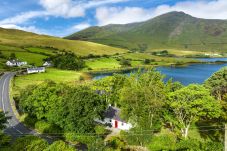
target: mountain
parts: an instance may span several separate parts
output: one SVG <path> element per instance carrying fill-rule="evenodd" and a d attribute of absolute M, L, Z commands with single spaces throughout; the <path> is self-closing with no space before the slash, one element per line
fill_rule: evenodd
<path fill-rule="evenodd" d="M 84 56 L 89 54 L 100 55 L 107 54 L 105 55 L 110 55 L 118 53 L 124 53 L 128 51 L 120 48 L 116 48 L 109 46 L 101 44 L 97 44 L 92 42 L 79 41 L 79 40 L 74 41 L 60 38 L 43 35 L 40 35 L 32 33 L 19 30 L 9 29 L 0 28 L 0 47 L 0 51 L 3 50 L 3 45 L 5 50 L 6 46 L 11 46 L 19 48 L 17 49 L 24 47 L 51 47 L 56 48 L 60 50 L 70 51 L 74 52 L 78 55 Z M 9 52 L 13 50 L 9 47 Z"/>
<path fill-rule="evenodd" d="M 65 38 L 67 39 L 89 41 L 112 46 L 134 50 L 146 50 L 169 49 L 191 50 L 218 51 L 227 51 L 227 20 L 218 20 L 204 19 L 196 18 L 182 12 L 171 12 L 166 14 L 159 16 L 144 22 L 128 24 L 124 25 L 109 25 L 101 27 L 91 27 L 84 30 L 71 35 Z"/>

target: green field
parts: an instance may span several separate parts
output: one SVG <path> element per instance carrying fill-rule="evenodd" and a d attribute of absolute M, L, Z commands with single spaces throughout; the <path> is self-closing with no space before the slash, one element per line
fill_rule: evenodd
<path fill-rule="evenodd" d="M 99 59 L 91 59 L 86 61 L 86 65 L 90 68 L 95 70 L 96 69 L 111 69 L 120 68 L 121 66 L 117 60 L 113 58 L 103 58 Z"/>
<path fill-rule="evenodd" d="M 55 82 L 73 83 L 79 80 L 80 76 L 83 75 L 79 72 L 75 71 L 57 70 L 59 69 L 48 68 L 45 73 L 33 74 L 28 75 L 16 76 L 13 82 L 13 90 L 14 94 L 17 94 L 19 90 L 26 88 L 28 85 L 39 84 L 45 81 L 46 80 L 51 80 Z"/>
<path fill-rule="evenodd" d="M 24 51 L 2 51 L 2 54 L 8 58 L 9 57 L 11 53 L 15 53 L 16 57 L 20 60 L 28 62 L 28 64 L 35 64 L 37 66 L 42 66 L 43 62 L 43 59 L 47 58 L 47 56 L 40 54 L 32 53 Z"/>
<path fill-rule="evenodd" d="M 112 55 L 118 53 L 123 53 L 127 52 L 127 50 L 119 48 L 115 48 L 110 46 L 100 44 L 92 43 L 94 42 L 76 41 L 68 40 L 55 37 L 47 36 L 43 35 L 39 35 L 32 33 L 21 31 L 20 30 L 6 29 L 0 28 L 0 44 L 3 45 L 8 45 L 6 46 L 5 46 L 4 50 L 11 50 L 13 51 L 15 49 L 11 49 L 10 46 L 17 47 L 18 47 L 17 51 L 23 47 L 52 47 L 61 50 L 69 51 L 73 52 L 78 55 L 83 56 L 85 56 L 89 54 L 100 55 Z M 37 53 L 37 50 L 32 48 L 31 51 L 36 51 Z M 0 50 L 2 50 L 1 48 L 0 46 Z"/>
<path fill-rule="evenodd" d="M 55 55 L 56 53 L 57 52 L 52 49 L 49 49 L 45 48 L 47 49 L 34 47 L 29 47 L 25 49 L 29 51 L 29 52 L 41 54 L 48 55 Z"/>

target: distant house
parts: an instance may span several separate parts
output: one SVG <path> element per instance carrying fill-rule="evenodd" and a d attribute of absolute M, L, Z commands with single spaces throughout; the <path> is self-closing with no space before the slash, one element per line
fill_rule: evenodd
<path fill-rule="evenodd" d="M 31 68 L 27 68 L 27 73 L 29 74 L 36 73 L 40 73 L 45 72 L 45 67 L 35 67 Z"/>
<path fill-rule="evenodd" d="M 46 67 L 51 67 L 52 65 L 53 64 L 49 61 L 45 61 L 47 62 L 44 62 L 43 66 Z"/>
<path fill-rule="evenodd" d="M 100 120 L 96 119 L 95 121 L 102 124 L 107 124 L 108 126 L 108 123 L 111 127 L 122 130 L 128 130 L 132 128 L 132 124 L 128 123 L 120 118 L 120 109 L 115 107 L 109 106 L 107 110 L 104 115 L 105 119 L 104 117 L 104 120 Z"/>
<path fill-rule="evenodd" d="M 17 59 L 12 59 L 14 60 L 8 60 L 6 63 L 6 65 L 11 67 L 15 66 L 19 67 L 20 66 L 27 65 L 27 62 L 24 62 Z"/>

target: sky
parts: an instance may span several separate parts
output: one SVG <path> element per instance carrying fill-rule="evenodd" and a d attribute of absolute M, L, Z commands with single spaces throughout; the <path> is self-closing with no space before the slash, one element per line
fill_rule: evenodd
<path fill-rule="evenodd" d="M 227 0 L 0 0 L 0 27 L 4 28 L 17 29 L 36 33 L 62 37 L 66 36 L 92 26 L 102 26 L 110 24 L 125 24 L 135 22 L 139 22 L 154 18 L 155 17 L 162 14 L 173 11 L 182 11 L 195 17 L 209 19 L 227 19 Z"/>

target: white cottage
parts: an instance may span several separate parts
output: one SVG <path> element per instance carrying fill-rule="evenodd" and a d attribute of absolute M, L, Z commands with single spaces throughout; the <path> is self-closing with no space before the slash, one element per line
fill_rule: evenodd
<path fill-rule="evenodd" d="M 43 66 L 47 67 L 51 67 L 52 65 L 53 64 L 49 61 L 45 61 L 47 62 L 44 62 Z"/>
<path fill-rule="evenodd" d="M 40 73 L 45 72 L 45 67 L 35 67 L 31 68 L 27 68 L 27 73 L 29 74 L 36 73 Z"/>
<path fill-rule="evenodd" d="M 16 59 L 12 59 L 14 60 L 8 60 L 6 63 L 6 65 L 11 67 L 15 66 L 19 67 L 20 66 L 27 65 L 27 62 L 20 61 Z"/>
<path fill-rule="evenodd" d="M 120 109 L 115 107 L 109 106 L 107 110 L 104 115 L 105 119 L 104 117 L 104 120 L 94 120 L 97 122 L 103 124 L 109 125 L 113 128 L 119 129 L 122 130 L 128 130 L 132 128 L 132 124 L 130 123 L 128 123 L 120 118 Z"/>

